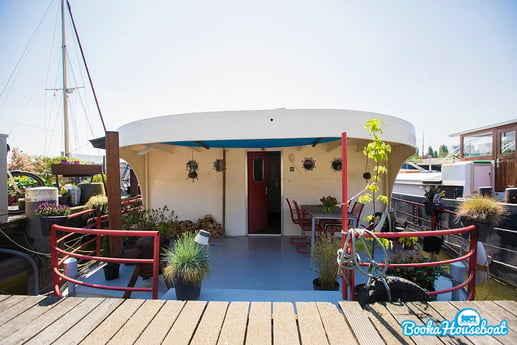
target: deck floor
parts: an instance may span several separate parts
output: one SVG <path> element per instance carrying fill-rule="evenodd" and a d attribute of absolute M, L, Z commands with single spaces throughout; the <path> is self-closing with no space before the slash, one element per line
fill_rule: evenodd
<path fill-rule="evenodd" d="M 189 344 L 272 344 L 425 344 L 517 344 L 517 302 L 511 301 L 404 303 L 377 303 L 364 310 L 355 302 L 339 302 L 339 306 L 325 302 L 257 302 L 189 301 L 106 298 L 95 298 L 0 295 L 0 344 L 11 344 Z M 489 325 L 496 325 L 503 320 L 508 320 L 510 333 L 503 336 L 403 336 L 400 324 L 405 320 L 412 320 L 421 325 L 430 319 L 437 320 L 453 320 L 458 311 L 467 307 L 476 309 Z"/>

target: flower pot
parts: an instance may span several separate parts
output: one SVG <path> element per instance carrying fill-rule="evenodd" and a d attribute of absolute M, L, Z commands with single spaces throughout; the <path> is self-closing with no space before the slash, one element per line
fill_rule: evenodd
<path fill-rule="evenodd" d="M 320 285 L 319 278 L 315 278 L 313 281 L 313 288 L 314 290 L 327 291 L 337 291 L 339 288 L 339 284 L 336 280 L 334 283 L 334 286 L 329 288 L 325 288 Z"/>
<path fill-rule="evenodd" d="M 105 280 L 113 280 L 118 278 L 119 276 L 119 268 L 120 264 L 116 263 L 109 263 L 103 267 L 104 272 Z"/>
<path fill-rule="evenodd" d="M 441 205 L 437 204 L 436 204 L 430 201 L 426 201 L 424 202 L 425 210 L 425 214 L 428 216 L 432 216 L 435 212 L 436 207 Z"/>
<path fill-rule="evenodd" d="M 175 288 L 176 298 L 178 300 L 195 300 L 199 299 L 201 287 L 201 283 L 197 284 L 181 279 L 174 278 L 173 283 Z"/>
<path fill-rule="evenodd" d="M 62 225 L 66 225 L 68 218 L 68 216 L 39 216 L 40 220 L 42 235 L 45 236 L 49 236 L 50 228 L 52 224 Z"/>
<path fill-rule="evenodd" d="M 478 228 L 478 241 L 485 243 L 486 242 L 492 228 L 490 223 L 484 220 L 477 220 L 476 224 Z"/>
<path fill-rule="evenodd" d="M 424 237 L 423 244 L 423 249 L 425 252 L 439 254 L 441 247 L 443 243 L 443 239 L 440 237 L 434 236 L 430 236 L 432 237 Z"/>

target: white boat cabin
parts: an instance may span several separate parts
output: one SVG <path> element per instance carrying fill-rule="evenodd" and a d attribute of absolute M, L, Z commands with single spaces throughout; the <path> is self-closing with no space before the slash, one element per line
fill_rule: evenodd
<path fill-rule="evenodd" d="M 130 164 L 138 179 L 146 208 L 157 208 L 166 205 L 182 219 L 197 220 L 210 213 L 218 223 L 222 223 L 227 236 L 240 236 L 258 234 L 298 235 L 301 231 L 291 220 L 286 198 L 294 200 L 301 204 L 317 204 L 322 196 L 331 195 L 342 201 L 341 144 L 342 132 L 347 135 L 346 152 L 348 172 L 348 199 L 365 188 L 364 171 L 373 172 L 373 161 L 367 161 L 362 149 L 371 139 L 364 126 L 367 120 L 378 118 L 384 121 L 382 139 L 392 145 L 387 174 L 382 180 L 382 193 L 389 195 L 401 164 L 416 151 L 415 129 L 411 123 L 396 117 L 360 111 L 324 109 L 273 109 L 267 110 L 210 112 L 170 115 L 150 118 L 129 123 L 119 128 L 120 156 Z M 371 212 L 371 205 L 366 205 L 363 216 Z"/>

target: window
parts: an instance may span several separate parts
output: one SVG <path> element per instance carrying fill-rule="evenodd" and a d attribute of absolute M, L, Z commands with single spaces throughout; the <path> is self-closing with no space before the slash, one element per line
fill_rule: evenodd
<path fill-rule="evenodd" d="M 464 158 L 483 156 L 492 155 L 493 151 L 492 152 L 493 134 L 491 131 L 471 135 L 463 136 L 463 150 L 462 154 Z"/>
<path fill-rule="evenodd" d="M 264 178 L 264 165 L 263 158 L 261 157 L 254 157 L 253 164 L 253 181 L 256 182 L 263 182 Z"/>
<path fill-rule="evenodd" d="M 503 154 L 514 153 L 515 151 L 515 147 L 516 135 L 515 131 L 510 131 L 506 132 L 501 132 L 500 135 L 500 153 Z"/>

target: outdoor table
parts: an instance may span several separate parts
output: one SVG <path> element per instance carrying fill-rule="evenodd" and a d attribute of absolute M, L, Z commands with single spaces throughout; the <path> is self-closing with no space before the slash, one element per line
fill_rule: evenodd
<path fill-rule="evenodd" d="M 337 207 L 333 208 L 330 213 L 325 213 L 323 205 L 302 205 L 302 210 L 311 216 L 311 255 L 312 257 L 315 240 L 315 236 L 316 228 L 317 221 L 325 219 L 328 220 L 335 220 L 342 221 L 342 212 L 341 208 Z M 357 218 L 353 213 L 348 212 L 348 219 L 353 222 L 353 227 L 357 227 Z"/>

